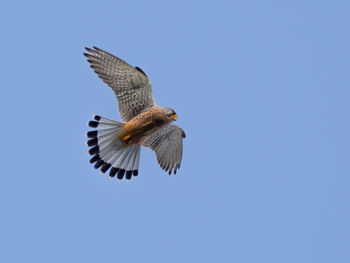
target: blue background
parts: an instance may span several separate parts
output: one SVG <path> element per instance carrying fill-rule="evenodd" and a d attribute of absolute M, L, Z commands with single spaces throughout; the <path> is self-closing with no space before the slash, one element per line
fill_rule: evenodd
<path fill-rule="evenodd" d="M 1 46 L 1 109 L 0 262 L 292 262 L 350 262 L 349 124 L 350 68 L 349 1 L 263 1 L 10 1 L 4 2 L 0 12 Z M 139 177 L 128 181 L 111 180 L 90 165 L 85 144 L 86 123 L 94 113 L 120 121 L 115 98 L 111 90 L 92 72 L 82 54 L 84 46 L 100 47 L 140 67 L 150 76 L 156 101 L 160 105 L 174 108 L 179 116 L 178 124 L 186 131 L 182 166 L 177 176 L 169 176 L 159 168 L 153 151 L 142 149 Z"/>

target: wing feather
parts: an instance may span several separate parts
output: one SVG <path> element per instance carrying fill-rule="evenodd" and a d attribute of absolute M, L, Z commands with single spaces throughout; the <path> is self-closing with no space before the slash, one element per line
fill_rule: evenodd
<path fill-rule="evenodd" d="M 136 68 L 130 65 L 121 59 L 101 49 L 94 47 L 94 49 L 86 48 L 89 53 L 84 53 L 91 67 L 97 74 L 114 92 L 117 98 L 121 117 L 124 121 L 128 121 L 155 104 L 153 96 L 151 83 L 147 76 L 140 68 L 136 67 Z"/>
<path fill-rule="evenodd" d="M 150 148 L 155 152 L 159 165 L 160 163 L 161 168 L 167 171 L 171 174 L 173 170 L 175 175 L 176 171 L 180 168 L 182 158 L 183 144 L 182 140 L 186 136 L 184 131 L 176 125 L 171 124 L 165 126 L 147 137 L 142 144 L 146 147 Z"/>

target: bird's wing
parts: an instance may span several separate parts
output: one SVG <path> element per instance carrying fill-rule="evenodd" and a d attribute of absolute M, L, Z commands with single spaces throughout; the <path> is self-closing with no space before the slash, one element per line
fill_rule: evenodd
<path fill-rule="evenodd" d="M 147 76 L 140 68 L 132 66 L 115 56 L 107 52 L 96 47 L 94 49 L 86 48 L 89 53 L 84 53 L 90 66 L 105 83 L 112 88 L 117 98 L 121 117 L 124 121 L 128 121 L 155 104 L 153 96 L 151 83 Z"/>
<path fill-rule="evenodd" d="M 151 148 L 155 152 L 159 165 L 160 163 L 161 168 L 168 171 L 170 175 L 173 169 L 175 175 L 180 166 L 182 157 L 183 145 L 182 141 L 186 136 L 184 131 L 179 127 L 173 124 L 169 124 L 148 136 L 143 142 L 143 146 Z"/>

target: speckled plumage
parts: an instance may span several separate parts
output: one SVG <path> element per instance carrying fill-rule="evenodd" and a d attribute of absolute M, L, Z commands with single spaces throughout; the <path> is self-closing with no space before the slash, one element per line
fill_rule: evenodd
<path fill-rule="evenodd" d="M 178 118 L 176 114 L 172 109 L 157 106 L 153 97 L 152 88 L 150 81 L 145 73 L 138 67 L 134 67 L 113 55 L 94 46 L 94 49 L 86 48 L 89 53 L 83 53 L 88 59 L 90 66 L 107 85 L 111 87 L 117 97 L 121 118 L 127 123 L 121 123 L 98 116 L 94 120 L 89 122 L 89 126 L 98 129 L 97 131 L 90 131 L 87 135 L 90 139 L 87 146 L 92 147 L 89 152 L 94 157 L 89 161 L 92 163 L 96 162 L 95 168 L 100 168 L 104 174 L 111 167 L 109 175 L 114 178 L 115 174 L 121 180 L 126 173 L 126 179 L 130 179 L 132 174 L 137 177 L 140 152 L 140 145 L 148 147 L 155 151 L 157 159 L 161 167 L 170 173 L 176 173 L 180 166 L 182 157 L 182 140 L 185 136 L 184 131 L 179 127 L 170 123 Z"/>
<path fill-rule="evenodd" d="M 139 114 L 155 104 L 152 92 L 152 89 L 150 81 L 143 71 L 138 70 L 122 60 L 107 52 L 95 47 L 94 49 L 85 48 L 91 53 L 89 54 L 83 54 L 87 57 L 91 67 L 98 75 L 114 92 L 118 100 L 119 110 L 122 119 L 127 122 Z"/>
<path fill-rule="evenodd" d="M 185 132 L 181 128 L 176 125 L 166 125 L 147 137 L 143 142 L 143 146 L 148 147 L 155 151 L 158 162 L 162 168 L 167 171 L 168 171 L 170 175 L 173 170 L 175 175 L 178 169 L 179 169 L 181 164 L 183 147 L 182 143 L 182 139 L 186 137 Z"/>

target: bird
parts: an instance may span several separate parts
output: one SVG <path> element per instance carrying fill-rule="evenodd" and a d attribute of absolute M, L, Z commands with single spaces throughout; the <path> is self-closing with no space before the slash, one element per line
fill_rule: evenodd
<path fill-rule="evenodd" d="M 138 176 L 141 146 L 152 149 L 155 153 L 158 162 L 161 168 L 171 175 L 173 171 L 175 175 L 181 164 L 183 149 L 183 139 L 186 135 L 183 129 L 171 122 L 178 120 L 178 116 L 173 109 L 166 107 L 161 107 L 156 104 L 153 94 L 151 82 L 146 74 L 140 67 L 132 66 L 123 60 L 95 46 L 92 48 L 85 47 L 87 53 L 83 53 L 91 67 L 98 76 L 105 83 L 112 89 L 117 99 L 118 103 L 119 112 L 123 122 L 112 120 L 98 115 L 94 115 L 92 120 L 88 121 L 88 126 L 95 129 L 88 131 L 86 135 L 88 139 L 87 144 L 91 156 L 90 163 L 94 164 L 94 168 L 100 169 L 102 173 L 108 172 L 111 178 L 116 177 L 121 180 L 125 177 L 128 181 L 134 176 Z"/>

